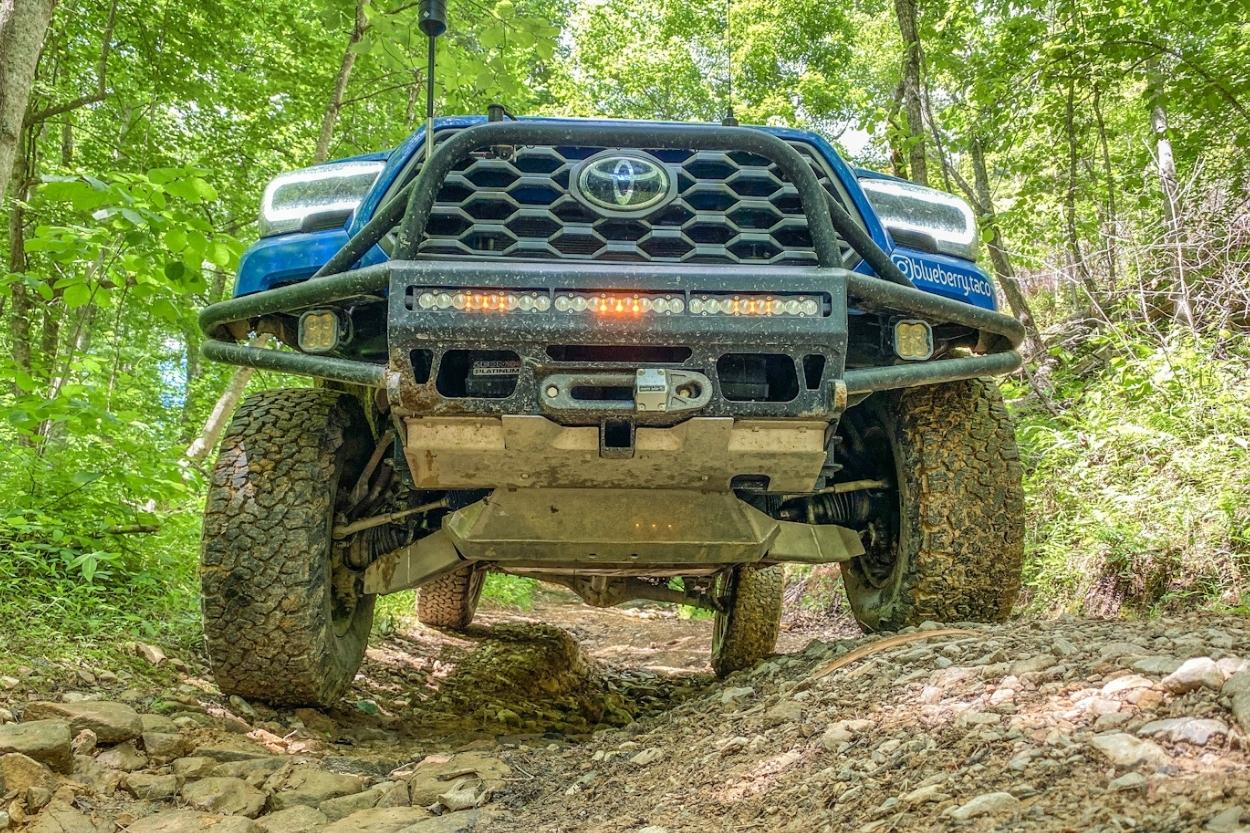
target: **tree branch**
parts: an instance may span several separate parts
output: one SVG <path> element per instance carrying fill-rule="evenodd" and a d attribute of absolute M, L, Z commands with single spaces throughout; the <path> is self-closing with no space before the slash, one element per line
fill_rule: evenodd
<path fill-rule="evenodd" d="M 50 106 L 34 112 L 28 111 L 23 121 L 23 127 L 28 128 L 54 117 L 103 100 L 107 97 L 107 73 L 108 59 L 111 53 L 111 43 L 115 29 L 117 6 L 117 0 L 112 0 L 108 20 L 102 36 L 101 50 L 96 69 L 96 91 L 59 104 Z"/>

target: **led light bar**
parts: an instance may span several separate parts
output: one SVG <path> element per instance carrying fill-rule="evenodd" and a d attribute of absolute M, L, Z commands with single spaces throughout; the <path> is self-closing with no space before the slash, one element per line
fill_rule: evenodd
<path fill-rule="evenodd" d="M 748 293 L 694 293 L 688 302 L 681 293 L 601 291 L 556 291 L 553 296 L 542 290 L 520 290 L 416 288 L 412 296 L 415 308 L 430 311 L 503 312 L 587 314 L 603 318 L 637 318 L 654 315 L 675 315 L 814 318 L 824 315 L 823 299 L 817 295 Z"/>
<path fill-rule="evenodd" d="M 591 293 L 557 292 L 554 303 L 555 310 L 560 312 L 581 313 L 591 313 L 599 316 L 628 318 L 652 314 L 667 315 L 684 313 L 686 306 L 684 298 L 674 295 L 610 292 Z"/>
<path fill-rule="evenodd" d="M 690 313 L 698 315 L 721 315 L 751 317 L 816 317 L 821 314 L 823 305 L 817 297 L 798 295 L 729 294 L 694 294 L 690 301 Z"/>
<path fill-rule="evenodd" d="M 478 312 L 547 312 L 551 307 L 551 298 L 545 293 L 533 291 L 511 291 L 478 289 L 452 290 L 429 289 L 420 291 L 416 298 L 416 307 L 425 310 L 448 310 Z"/>

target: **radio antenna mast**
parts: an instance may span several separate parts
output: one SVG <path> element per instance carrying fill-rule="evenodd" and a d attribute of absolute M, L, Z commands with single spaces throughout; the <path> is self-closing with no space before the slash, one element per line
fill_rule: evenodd
<path fill-rule="evenodd" d="M 434 143 L 434 87 L 436 63 L 436 39 L 445 32 L 447 27 L 447 0 L 422 0 L 419 4 L 419 28 L 426 34 L 428 44 L 426 90 L 426 119 L 425 138 L 426 162 L 432 157 Z"/>
<path fill-rule="evenodd" d="M 725 0 L 724 11 L 724 27 L 726 47 L 726 105 L 725 114 L 721 124 L 725 126 L 737 126 L 738 122 L 734 115 L 733 106 L 733 73 L 734 45 L 732 25 L 732 16 L 733 0 Z"/>

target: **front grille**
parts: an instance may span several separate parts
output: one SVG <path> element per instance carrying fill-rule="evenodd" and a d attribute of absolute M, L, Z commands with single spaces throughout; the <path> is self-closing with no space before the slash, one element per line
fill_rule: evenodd
<path fill-rule="evenodd" d="M 749 153 L 658 149 L 647 150 L 677 178 L 677 197 L 649 216 L 627 219 L 599 214 L 569 194 L 569 176 L 579 162 L 607 148 L 530 146 L 517 148 L 511 156 L 482 153 L 464 158 L 446 180 L 437 196 L 419 252 L 442 257 L 511 257 L 532 259 L 672 263 L 778 264 L 813 265 L 817 263 L 798 193 L 772 161 Z M 810 164 L 824 187 L 847 208 L 846 201 L 822 159 L 805 143 L 791 143 Z M 843 258 L 849 266 L 858 260 L 857 256 L 844 243 Z"/>

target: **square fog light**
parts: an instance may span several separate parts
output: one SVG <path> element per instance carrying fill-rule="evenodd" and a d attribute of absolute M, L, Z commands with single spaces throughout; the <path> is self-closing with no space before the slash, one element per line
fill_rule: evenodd
<path fill-rule="evenodd" d="M 927 322 L 913 319 L 900 319 L 895 322 L 893 339 L 895 352 L 899 358 L 909 361 L 921 361 L 929 359 L 933 355 L 934 347 L 931 327 Z"/>
<path fill-rule="evenodd" d="M 303 352 L 317 354 L 330 352 L 336 349 L 344 339 L 347 329 L 338 311 L 331 309 L 315 309 L 304 312 L 300 317 L 298 327 L 298 346 Z"/>

